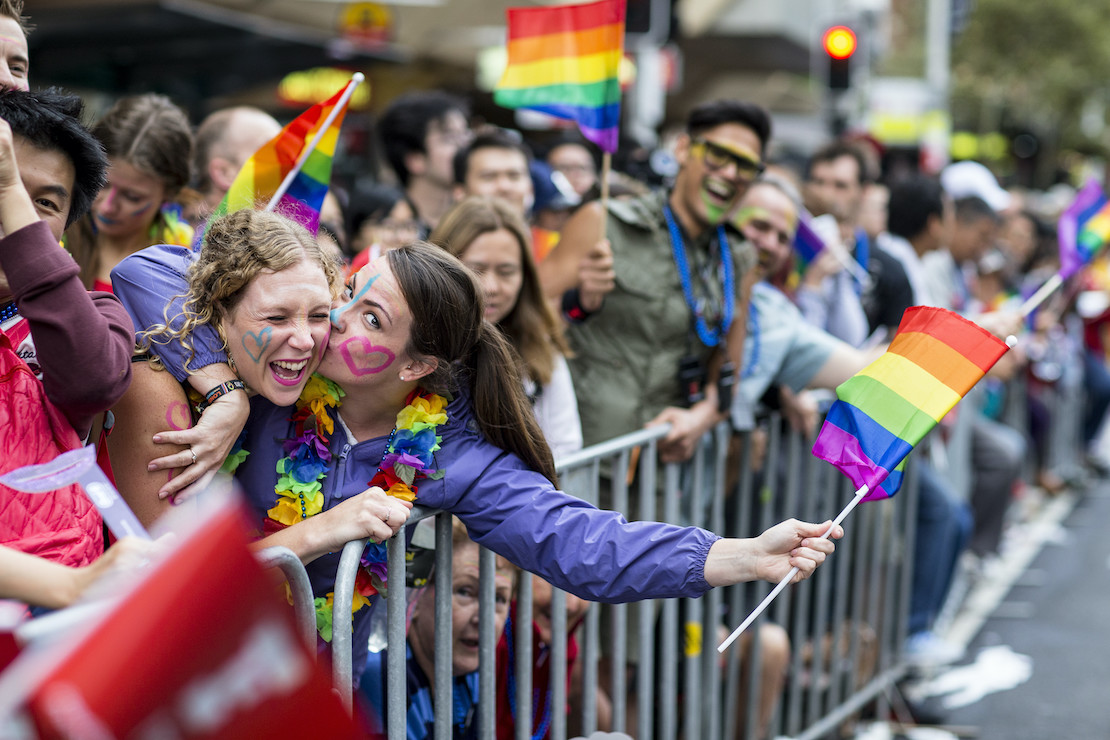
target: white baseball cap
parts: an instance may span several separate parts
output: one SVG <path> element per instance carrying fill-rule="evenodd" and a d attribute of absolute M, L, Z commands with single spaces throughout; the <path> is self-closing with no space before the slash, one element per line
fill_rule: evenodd
<path fill-rule="evenodd" d="M 968 160 L 955 163 L 945 167 L 940 176 L 940 181 L 945 191 L 954 199 L 975 196 L 981 198 L 996 212 L 1004 211 L 1011 203 L 1011 195 L 1000 186 L 993 173 L 981 163 Z"/>

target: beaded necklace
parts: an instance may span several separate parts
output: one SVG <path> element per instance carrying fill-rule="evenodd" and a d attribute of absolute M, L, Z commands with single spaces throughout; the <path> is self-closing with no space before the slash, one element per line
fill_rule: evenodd
<path fill-rule="evenodd" d="M 6 322 L 19 314 L 19 310 L 14 301 L 0 307 L 0 323 Z"/>
<path fill-rule="evenodd" d="M 690 272 L 684 243 L 681 232 L 669 206 L 665 205 L 663 210 L 669 231 L 673 255 L 680 277 L 686 303 L 694 315 L 697 335 L 704 346 L 715 347 L 719 344 L 723 335 L 727 334 L 733 320 L 735 291 L 732 256 L 730 246 L 723 225 L 717 227 L 717 237 L 722 269 L 723 295 L 722 301 L 723 305 L 721 321 L 717 327 L 710 329 L 706 322 L 703 309 L 703 302 L 696 299 L 693 292 Z"/>
<path fill-rule="evenodd" d="M 329 447 L 329 435 L 334 432 L 334 423 L 327 410 L 339 407 L 345 393 L 337 384 L 318 375 L 312 375 L 298 399 L 291 420 L 294 425 L 294 436 L 282 443 L 286 456 L 277 462 L 276 504 L 267 513 L 266 531 L 275 531 L 319 514 L 323 507 L 322 482 L 326 477 L 332 456 Z M 444 471 L 431 469 L 441 438 L 436 433 L 437 428 L 447 422 L 445 398 L 416 388 L 406 399 L 406 406 L 398 413 L 395 427 L 389 437 L 384 455 L 369 485 L 382 487 L 388 495 L 408 501 L 414 501 L 417 493 L 416 480 L 441 478 Z M 356 580 L 351 608 L 353 613 L 369 604 L 369 597 L 385 590 L 387 583 L 386 548 L 384 543 L 369 542 L 362 556 Z M 333 591 L 315 599 L 317 630 L 324 641 L 331 641 Z"/>

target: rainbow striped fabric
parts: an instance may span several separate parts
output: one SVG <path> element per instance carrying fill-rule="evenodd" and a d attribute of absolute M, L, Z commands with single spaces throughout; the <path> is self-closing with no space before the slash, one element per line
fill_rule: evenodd
<path fill-rule="evenodd" d="M 807 211 L 803 210 L 795 233 L 793 245 L 796 253 L 803 266 L 809 265 L 827 247 L 819 235 L 815 232 L 810 224 L 810 216 Z"/>
<path fill-rule="evenodd" d="M 1075 199 L 1061 215 L 1058 222 L 1058 237 L 1060 260 L 1060 275 L 1064 278 L 1069 277 L 1091 261 L 1096 253 L 1110 238 L 1110 201 L 1098 183 L 1092 179 L 1078 192 Z"/>
<path fill-rule="evenodd" d="M 306 147 L 313 142 L 347 88 L 343 87 L 327 100 L 313 106 L 284 127 L 280 133 L 258 150 L 243 165 L 224 198 L 211 215 L 210 221 L 228 213 L 247 208 L 265 208 L 304 155 Z M 318 231 L 321 207 L 329 186 L 333 159 L 340 129 L 347 110 L 345 105 L 334 117 L 303 163 L 286 190 L 272 209 L 300 223 L 315 235 Z"/>
<path fill-rule="evenodd" d="M 833 464 L 848 476 L 858 488 L 866 484 L 871 489 L 863 500 L 875 500 L 894 496 L 902 482 L 901 464 L 916 444 L 948 413 L 1008 349 L 1005 343 L 977 325 L 946 309 L 918 306 L 907 309 L 887 353 L 837 388 L 837 397 L 814 444 L 812 454 Z"/>
<path fill-rule="evenodd" d="M 508 8 L 508 66 L 494 93 L 495 103 L 508 108 L 524 108 L 575 121 L 585 137 L 607 152 L 615 152 L 618 143 L 620 108 L 619 66 L 622 58 L 625 17 L 625 0 L 603 0 L 589 4 L 548 7 Z"/>

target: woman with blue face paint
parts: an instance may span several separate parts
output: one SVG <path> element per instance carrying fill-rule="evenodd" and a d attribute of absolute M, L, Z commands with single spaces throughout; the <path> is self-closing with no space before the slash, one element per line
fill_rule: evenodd
<path fill-rule="evenodd" d="M 121 98 L 93 128 L 93 133 L 104 146 L 110 164 L 107 184 L 97 197 L 89 214 L 67 231 L 66 244 L 81 268 L 81 277 L 87 288 L 112 292 L 110 272 L 116 264 L 128 255 L 155 244 L 191 245 L 193 229 L 180 218 L 180 208 L 175 202 L 190 179 L 193 139 L 187 115 L 163 95 L 145 94 Z"/>
<path fill-rule="evenodd" d="M 107 440 L 118 488 L 142 522 L 148 525 L 177 500 L 162 488 L 192 465 L 192 455 L 205 453 L 205 447 L 180 447 L 168 470 L 147 468 L 151 458 L 166 452 L 152 440 L 156 431 L 189 429 L 202 410 L 210 409 L 218 419 L 234 416 L 238 405 L 246 406 L 246 395 L 257 395 L 283 407 L 296 402 L 322 358 L 330 334 L 329 310 L 342 285 L 339 267 L 302 226 L 276 213 L 239 211 L 212 221 L 198 256 L 188 248 L 163 245 L 150 248 L 133 257 L 136 267 L 128 276 L 147 285 L 157 285 L 159 276 L 146 257 L 157 253 L 174 270 L 172 277 L 188 281 L 174 294 L 184 294 L 184 308 L 167 309 L 163 321 L 137 336 L 141 350 L 132 360 L 133 378 L 129 391 L 113 410 L 117 424 Z M 228 382 L 200 382 L 198 389 L 190 389 L 188 371 L 209 361 L 203 349 L 194 352 L 190 337 L 200 326 L 216 331 L 220 339 L 220 358 L 229 360 L 234 373 Z M 177 378 L 154 362 L 148 348 L 180 340 L 188 350 L 183 373 Z M 209 456 L 222 462 L 228 451 L 222 450 Z"/>

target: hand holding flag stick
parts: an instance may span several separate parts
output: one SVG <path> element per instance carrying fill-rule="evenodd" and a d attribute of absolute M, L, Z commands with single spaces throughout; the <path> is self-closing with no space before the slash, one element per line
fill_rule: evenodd
<path fill-rule="evenodd" d="M 830 214 L 814 217 L 806 210 L 802 209 L 799 215 L 799 219 L 794 239 L 793 246 L 802 264 L 803 271 L 824 252 L 830 253 L 842 267 L 847 270 L 860 285 L 866 286 L 870 285 L 871 279 L 865 268 L 856 261 L 840 242 L 835 220 Z"/>
<path fill-rule="evenodd" d="M 748 616 L 717 648 L 718 653 L 723 653 L 763 612 L 801 570 L 795 565 L 787 574 L 763 600 Z M 820 539 L 828 539 L 836 529 L 853 509 L 861 502 L 868 492 L 868 486 L 864 485 L 857 490 L 853 498 L 849 503 L 838 515 Z"/>
<path fill-rule="evenodd" d="M 837 397 L 814 444 L 813 455 L 832 463 L 849 477 L 857 488 L 854 498 L 835 519 L 835 528 L 859 502 L 892 497 L 901 486 L 906 456 L 1008 350 L 1007 345 L 985 329 L 945 309 L 917 306 L 908 309 L 886 353 L 837 388 Z M 796 574 L 795 568 L 779 583 L 763 602 L 717 650 L 722 652 L 762 612 Z"/>

